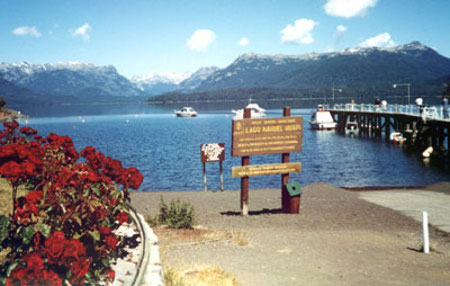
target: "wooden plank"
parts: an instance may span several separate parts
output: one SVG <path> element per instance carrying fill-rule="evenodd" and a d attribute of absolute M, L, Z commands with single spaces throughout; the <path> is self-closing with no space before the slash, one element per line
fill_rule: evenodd
<path fill-rule="evenodd" d="M 280 118 L 250 119 L 233 120 L 232 125 L 232 156 L 246 156 L 274 154 L 297 152 L 301 151 L 302 139 L 303 117 L 282 117 Z"/>
<path fill-rule="evenodd" d="M 256 176 L 271 175 L 278 174 L 297 173 L 301 171 L 301 163 L 299 162 L 297 163 L 284 163 L 276 164 L 256 165 L 252 165 L 236 167 L 232 167 L 232 177 L 239 177 Z"/>

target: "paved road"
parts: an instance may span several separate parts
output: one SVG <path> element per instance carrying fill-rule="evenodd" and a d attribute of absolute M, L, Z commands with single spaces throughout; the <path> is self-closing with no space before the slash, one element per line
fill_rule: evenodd
<path fill-rule="evenodd" d="M 450 232 L 450 194 L 420 189 L 398 190 L 392 190 L 360 192 L 360 198 L 376 204 L 396 210 L 420 222 L 422 221 L 422 211 L 428 212 L 430 224 L 446 232 Z"/>

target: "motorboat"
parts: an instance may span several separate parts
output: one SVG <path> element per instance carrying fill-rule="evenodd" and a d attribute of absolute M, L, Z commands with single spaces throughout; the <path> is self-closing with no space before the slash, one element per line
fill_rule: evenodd
<path fill-rule="evenodd" d="M 317 109 L 313 114 L 309 122 L 312 129 L 321 130 L 331 130 L 336 128 L 337 124 L 333 119 L 332 115 L 329 111 L 324 109 L 322 105 L 319 105 Z"/>
<path fill-rule="evenodd" d="M 390 134 L 390 141 L 394 144 L 404 144 L 406 142 L 406 138 L 404 138 L 403 134 L 400 132 L 394 132 Z"/>
<path fill-rule="evenodd" d="M 261 118 L 266 117 L 265 109 L 261 108 L 257 103 L 252 103 L 250 99 L 250 103 L 244 108 L 247 108 L 251 110 L 251 118 Z M 242 119 L 243 117 L 244 109 L 240 109 L 236 110 L 232 109 L 232 113 L 234 113 L 235 114 L 234 119 Z"/>
<path fill-rule="evenodd" d="M 180 110 L 174 110 L 175 115 L 178 117 L 196 117 L 198 115 L 196 111 L 191 107 L 184 107 Z"/>
<path fill-rule="evenodd" d="M 353 134 L 355 134 L 359 132 L 359 129 L 357 121 L 349 121 L 351 120 L 347 121 L 345 128 L 346 133 Z"/>

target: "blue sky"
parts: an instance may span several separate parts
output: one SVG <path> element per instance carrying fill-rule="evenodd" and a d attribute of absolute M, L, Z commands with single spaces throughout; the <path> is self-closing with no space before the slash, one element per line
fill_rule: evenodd
<path fill-rule="evenodd" d="M 98 65 L 114 65 L 120 73 L 128 77 L 156 72 L 192 72 L 203 66 L 225 67 L 241 54 L 251 52 L 267 54 L 302 54 L 312 52 L 324 52 L 359 46 L 392 46 L 418 40 L 446 56 L 450 57 L 450 0 L 283 0 L 279 1 L 271 0 L 172 0 L 76 0 L 0 0 L 0 62 L 14 62 L 49 63 L 65 61 L 89 62 Z"/>

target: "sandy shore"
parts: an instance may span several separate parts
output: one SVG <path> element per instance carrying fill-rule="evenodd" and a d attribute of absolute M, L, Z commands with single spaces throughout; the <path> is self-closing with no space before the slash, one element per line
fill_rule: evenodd
<path fill-rule="evenodd" d="M 250 191 L 249 205 L 250 215 L 246 217 L 240 217 L 240 191 L 210 192 L 153 192 L 132 194 L 132 204 L 142 215 L 153 215 L 157 213 L 160 195 L 167 201 L 178 198 L 195 206 L 198 216 L 198 224 L 205 228 L 217 230 L 232 230 L 242 232 L 250 239 L 250 245 L 240 246 L 230 241 L 205 244 L 171 246 L 162 257 L 164 265 L 172 267 L 188 265 L 211 265 L 218 266 L 235 275 L 241 285 L 442 285 L 450 285 L 450 234 L 431 229 L 431 245 L 435 251 L 427 255 L 418 251 L 422 244 L 421 224 L 399 212 L 360 199 L 358 192 L 345 190 L 323 183 L 317 183 L 303 188 L 300 215 L 286 215 L 280 213 L 280 191 L 268 189 Z M 447 184 L 431 186 L 432 190 L 447 188 Z"/>

